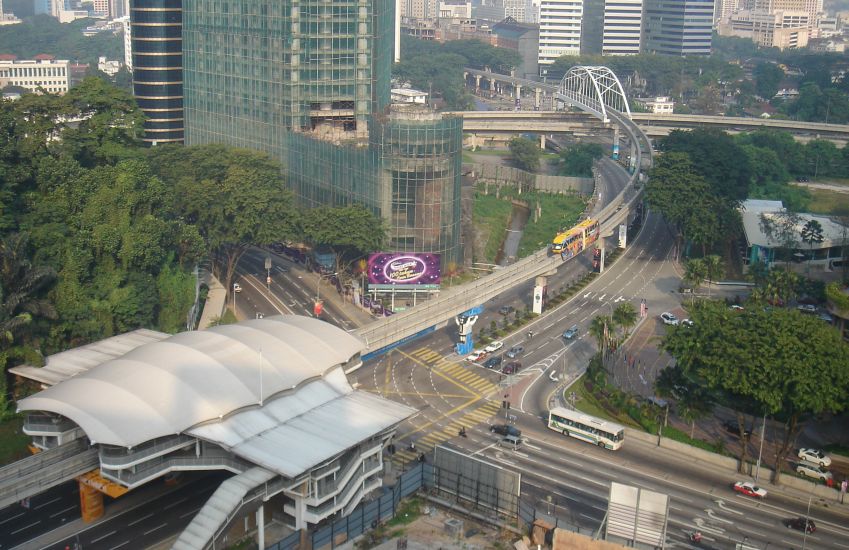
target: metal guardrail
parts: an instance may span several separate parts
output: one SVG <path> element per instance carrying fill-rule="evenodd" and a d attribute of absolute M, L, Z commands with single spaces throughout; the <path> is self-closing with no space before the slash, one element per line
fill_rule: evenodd
<path fill-rule="evenodd" d="M 0 507 L 4 507 L 26 498 L 33 496 L 55 486 L 75 478 L 98 467 L 98 457 L 96 448 L 86 448 L 85 444 L 72 442 L 37 454 L 9 465 L 0 470 Z"/>

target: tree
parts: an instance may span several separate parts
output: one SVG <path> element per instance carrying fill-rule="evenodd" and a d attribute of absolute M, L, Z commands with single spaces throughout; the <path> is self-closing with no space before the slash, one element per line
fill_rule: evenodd
<path fill-rule="evenodd" d="M 674 365 L 662 369 L 655 381 L 655 391 L 658 396 L 675 399 L 678 405 L 679 413 L 683 419 L 691 424 L 690 438 L 694 438 L 695 422 L 711 413 L 714 407 L 714 401 L 710 393 L 687 378 L 680 365 Z"/>
<path fill-rule="evenodd" d="M 824 238 L 822 225 L 816 220 L 810 219 L 803 227 L 800 234 L 803 242 L 808 243 L 810 250 L 810 254 L 808 264 L 808 268 L 810 268 L 810 263 L 813 258 L 813 245 L 823 243 Z"/>
<path fill-rule="evenodd" d="M 685 271 L 683 281 L 694 289 L 698 289 L 702 283 L 707 277 L 707 267 L 703 258 L 690 258 L 685 264 Z"/>
<path fill-rule="evenodd" d="M 709 255 L 704 258 L 705 272 L 709 285 L 718 279 L 717 278 L 723 275 L 725 270 L 724 262 L 720 256 L 716 255 Z M 708 288 L 708 296 L 710 296 L 711 290 L 710 285 Z"/>
<path fill-rule="evenodd" d="M 540 159 L 542 152 L 536 142 L 522 137 L 514 137 L 509 143 L 509 148 L 513 162 L 520 169 L 530 172 L 534 172 L 539 169 Z"/>
<path fill-rule="evenodd" d="M 720 395 L 722 403 L 735 409 L 740 425 L 744 414 L 768 414 L 784 423 L 784 432 L 775 456 L 776 482 L 785 457 L 799 432 L 801 421 L 808 416 L 841 411 L 847 404 L 845 396 L 849 386 L 849 348 L 837 331 L 813 318 L 792 310 L 778 309 L 766 312 L 756 307 L 741 313 L 728 310 L 721 302 L 701 302 L 691 313 L 698 331 L 672 330 L 664 338 L 663 347 L 674 357 L 686 376 L 708 391 Z M 741 472 L 745 465 L 749 451 L 744 443 L 740 458 Z"/>
<path fill-rule="evenodd" d="M 701 175 L 709 185 L 712 193 L 734 208 L 739 201 L 746 199 L 751 179 L 751 169 L 745 154 L 732 136 L 719 130 L 698 128 L 690 131 L 674 130 L 660 141 L 659 149 L 665 152 L 687 153 L 695 173 Z"/>
<path fill-rule="evenodd" d="M 564 176 L 587 177 L 592 177 L 592 169 L 594 161 L 606 155 L 604 149 L 601 145 L 594 143 L 581 143 L 567 148 L 559 154 L 559 168 L 558 173 Z"/>
<path fill-rule="evenodd" d="M 801 221 L 801 217 L 796 213 L 785 210 L 780 212 L 767 214 L 762 212 L 759 217 L 759 227 L 769 241 L 777 243 L 782 248 L 784 252 L 787 270 L 789 268 L 789 263 L 793 251 L 797 249 L 799 232 L 797 228 Z"/>
<path fill-rule="evenodd" d="M 302 215 L 301 227 L 305 238 L 318 247 L 326 247 L 333 251 L 336 256 L 337 273 L 344 263 L 369 252 L 380 250 L 386 240 L 386 230 L 383 220 L 359 204 L 341 208 L 321 207 L 308 210 Z"/>
<path fill-rule="evenodd" d="M 627 338 L 627 336 L 630 328 L 636 324 L 637 320 L 637 313 L 634 305 L 630 302 L 626 301 L 618 304 L 614 310 L 612 317 L 613 322 L 622 328 Z"/>
<path fill-rule="evenodd" d="M 32 352 L 32 331 L 36 321 L 43 319 L 55 319 L 56 315 L 55 307 L 45 298 L 46 292 L 52 287 L 57 275 L 51 268 L 34 265 L 31 261 L 27 234 L 17 233 L 5 237 L 0 243 L 0 314 L 0 393 L 0 419 L 4 419 L 9 413 L 8 406 L 11 397 L 5 383 L 6 377 L 6 366 L 10 359 L 22 357 Z"/>
<path fill-rule="evenodd" d="M 607 344 L 609 337 L 609 328 L 612 324 L 612 319 L 607 316 L 597 316 L 592 319 L 588 328 L 588 333 L 595 338 L 599 351 L 603 354 L 606 350 Z"/>
<path fill-rule="evenodd" d="M 784 76 L 784 71 L 774 63 L 765 62 L 757 64 L 753 72 L 756 83 L 756 92 L 762 98 L 769 100 L 775 96 L 778 91 L 778 87 Z"/>

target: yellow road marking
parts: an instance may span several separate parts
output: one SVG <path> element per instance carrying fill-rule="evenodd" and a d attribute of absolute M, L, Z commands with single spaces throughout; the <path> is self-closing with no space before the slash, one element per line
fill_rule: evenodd
<path fill-rule="evenodd" d="M 442 373 L 437 370 L 431 370 L 439 376 L 455 385 L 465 391 L 472 395 L 476 395 L 479 400 L 482 396 L 475 393 L 465 386 L 462 385 L 451 378 Z M 427 366 L 427 364 L 423 363 L 415 358 L 406 353 L 402 351 L 399 351 L 400 354 L 408 358 L 413 361 L 422 366 Z"/>

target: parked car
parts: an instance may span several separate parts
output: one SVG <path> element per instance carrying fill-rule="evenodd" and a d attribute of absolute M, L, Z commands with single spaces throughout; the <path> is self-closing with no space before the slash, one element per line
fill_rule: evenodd
<path fill-rule="evenodd" d="M 810 463 L 805 461 L 801 461 L 796 466 L 796 473 L 826 482 L 833 479 L 833 474 L 823 467 L 817 464 Z"/>
<path fill-rule="evenodd" d="M 500 341 L 494 341 L 484 348 L 484 352 L 491 353 L 496 352 L 502 348 L 504 344 Z"/>
<path fill-rule="evenodd" d="M 509 305 L 505 305 L 498 309 L 499 314 L 504 315 L 508 315 L 514 311 L 516 311 L 514 307 Z"/>
<path fill-rule="evenodd" d="M 800 176 L 796 178 L 796 180 L 797 182 L 802 183 L 809 182 L 809 178 L 805 176 Z"/>
<path fill-rule="evenodd" d="M 578 332 L 578 327 L 577 325 L 573 325 L 573 326 L 566 330 L 562 335 L 563 339 L 569 340 L 576 336 Z"/>
<path fill-rule="evenodd" d="M 730 420 L 723 422 L 723 426 L 726 431 L 730 433 L 739 437 L 741 436 L 740 431 L 739 424 L 735 421 Z M 742 435 L 747 438 L 751 437 L 752 431 L 744 428 Z"/>
<path fill-rule="evenodd" d="M 797 455 L 799 459 L 815 464 L 826 467 L 830 466 L 832 461 L 830 457 L 820 450 L 811 448 L 800 448 Z"/>
<path fill-rule="evenodd" d="M 817 307 L 811 304 L 800 304 L 797 306 L 797 310 L 803 313 L 814 314 L 817 312 Z"/>
<path fill-rule="evenodd" d="M 817 317 L 818 319 L 830 324 L 833 324 L 834 320 L 832 316 L 828 313 L 822 312 L 824 313 L 820 313 Z"/>
<path fill-rule="evenodd" d="M 481 360 L 486 356 L 486 352 L 482 350 L 475 350 L 470 355 L 466 357 L 466 360 L 472 362 L 477 362 Z"/>
<path fill-rule="evenodd" d="M 765 498 L 767 495 L 767 491 L 751 482 L 745 481 L 739 481 L 734 484 L 733 489 L 737 492 L 741 493 L 747 496 L 758 498 Z"/>
<path fill-rule="evenodd" d="M 485 368 L 489 368 L 491 369 L 500 366 L 502 362 L 502 356 L 495 356 L 491 357 L 484 362 L 483 365 Z"/>
<path fill-rule="evenodd" d="M 729 308 L 730 310 L 740 312 L 740 311 L 744 311 L 744 307 L 738 304 L 733 304 L 729 306 Z"/>
<path fill-rule="evenodd" d="M 242 292 L 242 288 L 240 284 L 238 283 L 233 283 L 233 290 L 235 293 L 239 293 Z"/>
<path fill-rule="evenodd" d="M 520 355 L 524 352 L 524 347 L 521 345 L 517 345 L 512 347 L 506 352 L 506 356 L 511 359 L 516 357 Z"/>
<path fill-rule="evenodd" d="M 682 326 L 689 327 L 687 328 L 691 328 L 694 326 L 694 322 L 690 319 L 689 318 L 685 318 L 680 322 Z"/>
<path fill-rule="evenodd" d="M 506 424 L 494 424 L 490 426 L 490 431 L 499 435 L 505 436 L 510 435 L 517 437 L 521 437 L 521 430 L 520 430 L 514 426 Z"/>
<path fill-rule="evenodd" d="M 675 315 L 670 312 L 663 312 L 660 316 L 661 321 L 666 325 L 675 326 L 679 325 L 679 320 Z"/>
<path fill-rule="evenodd" d="M 521 363 L 517 361 L 513 361 L 506 364 L 503 368 L 501 373 L 508 374 L 514 374 L 518 372 L 522 367 Z"/>
<path fill-rule="evenodd" d="M 814 521 L 806 518 L 801 517 L 797 517 L 784 521 L 786 527 L 801 531 L 804 531 L 810 534 L 816 531 L 816 527 Z"/>

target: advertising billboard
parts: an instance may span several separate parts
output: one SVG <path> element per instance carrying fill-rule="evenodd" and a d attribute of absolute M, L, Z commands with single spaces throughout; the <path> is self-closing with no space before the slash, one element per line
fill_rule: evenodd
<path fill-rule="evenodd" d="M 373 289 L 387 289 L 408 287 L 425 288 L 439 288 L 441 273 L 441 263 L 439 254 L 423 253 L 376 253 L 370 255 L 368 261 L 368 275 L 369 287 Z"/>

